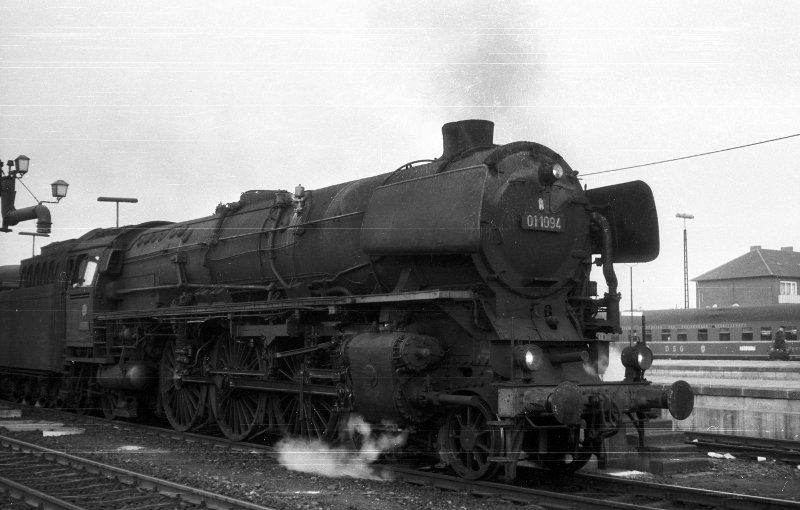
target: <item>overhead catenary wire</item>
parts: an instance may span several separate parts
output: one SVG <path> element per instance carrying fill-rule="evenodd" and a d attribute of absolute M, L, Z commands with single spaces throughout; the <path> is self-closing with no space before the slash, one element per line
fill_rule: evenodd
<path fill-rule="evenodd" d="M 584 176 L 596 175 L 600 174 L 626 170 L 656 165 L 694 158 L 705 156 L 728 151 L 736 150 L 753 146 L 780 141 L 800 136 L 800 133 L 780 137 L 726 148 L 701 153 L 646 163 L 611 169 L 581 174 Z"/>

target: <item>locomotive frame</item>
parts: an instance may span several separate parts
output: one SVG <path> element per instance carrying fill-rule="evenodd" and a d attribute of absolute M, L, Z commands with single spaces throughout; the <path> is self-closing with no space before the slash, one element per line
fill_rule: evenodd
<path fill-rule="evenodd" d="M 336 442 L 347 441 L 344 423 L 355 412 L 376 426 L 407 431 L 413 445 L 436 454 L 458 474 L 470 479 L 491 477 L 502 468 L 505 478 L 515 478 L 517 462 L 528 457 L 556 470 L 578 470 L 594 455 L 605 465 L 604 441 L 629 421 L 636 426 L 644 446 L 644 423 L 659 409 L 668 409 L 678 420 L 689 416 L 694 402 L 689 384 L 653 385 L 644 377 L 653 355 L 645 345 L 630 346 L 622 355 L 627 370 L 624 381 L 606 382 L 602 377 L 609 350 L 607 334 L 620 332 L 619 299 L 613 263 L 651 261 L 658 253 L 657 217 L 650 188 L 638 181 L 585 191 L 571 167 L 555 151 L 530 141 L 494 145 L 491 121 L 469 120 L 444 125 L 444 153 L 440 158 L 410 163 L 390 173 L 312 191 L 261 190 L 245 192 L 237 202 L 220 205 L 212 216 L 178 223 L 157 222 L 89 232 L 80 239 L 51 244 L 21 265 L 21 288 L 0 292 L 0 319 L 11 326 L 0 335 L 0 390 L 12 398 L 83 410 L 99 406 L 107 418 L 135 418 L 145 411 L 163 415 L 176 430 L 194 430 L 214 423 L 230 440 L 243 440 L 265 432 Z M 600 266 L 609 291 L 599 298 L 589 275 L 592 264 Z"/>

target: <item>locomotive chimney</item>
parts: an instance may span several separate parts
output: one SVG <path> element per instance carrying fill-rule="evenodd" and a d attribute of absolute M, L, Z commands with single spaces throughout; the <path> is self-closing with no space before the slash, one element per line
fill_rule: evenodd
<path fill-rule="evenodd" d="M 477 147 L 493 145 L 493 122 L 486 120 L 471 119 L 467 120 L 452 122 L 444 124 L 442 128 L 443 142 L 443 150 L 442 159 L 448 159 L 468 149 Z"/>

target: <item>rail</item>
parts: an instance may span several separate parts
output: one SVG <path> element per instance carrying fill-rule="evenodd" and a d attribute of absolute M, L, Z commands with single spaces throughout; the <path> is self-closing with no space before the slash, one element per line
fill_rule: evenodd
<path fill-rule="evenodd" d="M 62 508 L 66 510 L 80 510 L 86 508 L 105 508 L 120 507 L 133 502 L 153 504 L 153 500 L 172 502 L 169 507 L 180 508 L 203 508 L 237 510 L 273 510 L 262 506 L 179 484 L 87 459 L 4 436 L 0 436 L 0 446 L 6 453 L 0 466 L 0 474 L 5 485 L 28 500 L 41 502 L 47 508 Z"/>

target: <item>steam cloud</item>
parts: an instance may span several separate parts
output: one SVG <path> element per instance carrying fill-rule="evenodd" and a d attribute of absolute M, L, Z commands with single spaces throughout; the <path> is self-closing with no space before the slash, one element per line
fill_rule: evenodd
<path fill-rule="evenodd" d="M 625 368 L 621 362 L 621 351 L 617 345 L 612 343 L 609 352 L 609 357 L 607 361 L 607 368 L 603 378 L 604 381 L 620 381 L 624 379 L 625 375 Z"/>
<path fill-rule="evenodd" d="M 376 471 L 370 466 L 382 452 L 403 446 L 407 438 L 407 432 L 395 433 L 383 433 L 377 436 L 373 436 L 371 427 L 361 416 L 355 415 L 349 418 L 346 430 L 349 435 L 364 438 L 358 450 L 343 446 L 333 447 L 319 440 L 296 438 L 284 438 L 276 446 L 279 462 L 286 468 L 290 470 L 321 475 L 326 477 L 337 478 L 346 477 L 376 480 L 387 479 L 386 475 Z"/>

